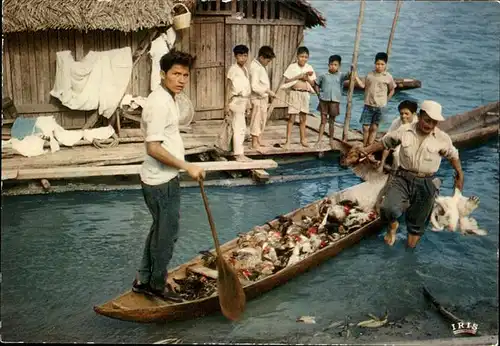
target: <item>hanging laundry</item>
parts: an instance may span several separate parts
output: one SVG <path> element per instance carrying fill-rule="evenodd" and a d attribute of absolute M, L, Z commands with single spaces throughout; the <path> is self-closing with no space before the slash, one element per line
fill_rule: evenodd
<path fill-rule="evenodd" d="M 152 66 L 151 70 L 150 87 L 152 92 L 156 87 L 160 85 L 161 78 L 160 75 L 160 60 L 163 55 L 168 53 L 173 46 L 175 42 L 176 38 L 176 34 L 174 28 L 169 28 L 166 33 L 163 33 L 157 38 L 151 42 L 151 47 L 149 52 L 151 59 Z"/>
<path fill-rule="evenodd" d="M 75 61 L 70 51 L 56 52 L 56 73 L 54 86 L 50 93 L 54 97 L 58 98 L 62 104 L 71 109 L 78 110 L 93 110 L 98 109 L 99 114 L 109 119 L 119 105 L 121 99 L 125 92 L 130 80 L 132 71 L 132 56 L 130 47 L 123 48 L 100 52 L 90 51 L 81 61 Z"/>

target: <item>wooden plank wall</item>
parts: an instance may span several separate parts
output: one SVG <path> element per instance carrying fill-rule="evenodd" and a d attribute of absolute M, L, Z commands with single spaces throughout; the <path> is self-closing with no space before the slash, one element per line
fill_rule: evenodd
<path fill-rule="evenodd" d="M 196 111 L 195 120 L 223 118 L 225 76 L 230 65 L 234 63 L 233 47 L 238 44 L 246 44 L 250 49 L 249 64 L 257 53 L 259 48 L 264 45 L 271 45 L 276 53 L 276 59 L 268 66 L 273 91 L 277 88 L 284 72 L 295 52 L 298 39 L 303 30 L 303 20 L 298 13 L 279 3 L 274 0 L 270 0 L 265 6 L 252 5 L 244 8 L 253 15 L 240 21 L 228 16 L 195 16 L 190 28 L 177 32 L 176 48 L 196 54 L 197 60 L 191 75 L 190 87 L 185 91 L 191 99 Z M 54 115 L 59 124 L 68 129 L 81 128 L 91 114 L 91 111 L 73 111 L 61 105 L 58 99 L 51 97 L 49 93 L 53 86 L 56 72 L 56 51 L 70 50 L 76 60 L 82 59 L 90 50 L 102 51 L 130 46 L 133 53 L 140 42 L 147 34 L 147 30 L 130 33 L 108 30 L 97 30 L 84 33 L 72 30 L 49 31 L 28 33 L 14 33 L 4 35 L 3 68 L 4 97 L 10 97 L 18 108 L 21 116 Z M 134 68 L 127 92 L 133 95 L 148 96 L 152 59 L 145 53 Z M 281 92 L 277 96 L 282 99 L 286 96 Z M 276 107 L 287 107 L 278 102 Z"/>
<path fill-rule="evenodd" d="M 4 46 L 2 63 L 3 71 L 2 75 L 4 88 L 2 97 L 10 97 L 18 108 L 22 116 L 53 115 L 61 126 L 68 129 L 75 128 L 81 128 L 92 112 L 88 111 L 73 111 L 61 105 L 60 101 L 50 95 L 50 91 L 54 84 L 56 69 L 56 51 L 70 50 L 76 60 L 82 59 L 90 50 L 97 51 L 102 51 L 130 46 L 133 52 L 147 32 L 144 30 L 127 34 L 122 32 L 107 30 L 103 31 L 99 30 L 85 33 L 72 30 L 49 31 L 13 33 L 4 35 Z M 136 95 L 147 96 L 149 92 L 150 73 L 151 69 L 150 59 L 143 56 L 133 71 L 127 92 Z"/>

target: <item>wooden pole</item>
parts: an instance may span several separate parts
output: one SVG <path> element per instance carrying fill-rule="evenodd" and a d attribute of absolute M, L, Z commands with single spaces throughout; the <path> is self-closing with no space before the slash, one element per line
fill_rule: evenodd
<path fill-rule="evenodd" d="M 353 91 L 354 91 L 355 76 L 357 69 L 358 52 L 359 48 L 359 44 L 361 33 L 361 28 L 364 16 L 365 0 L 361 0 L 360 8 L 357 25 L 354 50 L 352 61 L 352 65 L 353 73 L 351 73 L 347 98 L 346 116 L 345 116 L 343 132 L 343 140 L 346 141 L 348 140 L 348 136 L 350 120 L 351 116 L 352 100 Z"/>
<path fill-rule="evenodd" d="M 389 57 L 391 53 L 392 43 L 394 36 L 396 26 L 399 15 L 400 9 L 402 5 L 403 1 L 401 0 L 397 0 L 396 10 L 395 13 L 393 21 L 390 35 L 387 47 L 387 54 Z"/>

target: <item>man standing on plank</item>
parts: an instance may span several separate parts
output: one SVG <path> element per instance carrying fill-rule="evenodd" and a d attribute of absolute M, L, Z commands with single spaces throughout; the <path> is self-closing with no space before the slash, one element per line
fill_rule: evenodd
<path fill-rule="evenodd" d="M 147 155 L 142 165 L 140 172 L 141 182 L 144 198 L 153 218 L 153 223 L 146 240 L 141 263 L 132 287 L 133 292 L 157 296 L 163 299 L 179 302 L 183 299 L 170 288 L 167 282 L 167 267 L 171 259 L 175 243 L 178 237 L 180 212 L 180 193 L 179 170 L 185 170 L 193 179 L 198 181 L 204 179 L 205 173 L 202 168 L 184 160 L 184 147 L 179 128 L 180 112 L 175 98 L 185 87 L 189 79 L 189 75 L 194 59 L 190 54 L 173 50 L 161 57 L 160 63 L 161 87 L 155 89 L 148 97 L 142 115 L 142 122 Z"/>

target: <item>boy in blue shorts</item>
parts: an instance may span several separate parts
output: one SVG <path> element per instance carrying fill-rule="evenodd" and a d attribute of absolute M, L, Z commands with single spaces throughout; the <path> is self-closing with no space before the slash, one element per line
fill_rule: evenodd
<path fill-rule="evenodd" d="M 363 146 L 365 147 L 373 143 L 375 140 L 379 124 L 383 113 L 388 102 L 394 94 L 396 85 L 391 74 L 386 71 L 388 57 L 386 53 L 382 52 L 376 54 L 375 59 L 375 69 L 367 74 L 363 81 L 356 75 L 356 81 L 360 87 L 365 89 L 364 94 L 364 106 L 360 121 L 363 127 Z"/>
<path fill-rule="evenodd" d="M 319 94 L 319 104 L 317 109 L 321 114 L 321 123 L 316 147 L 320 148 L 323 135 L 326 125 L 327 117 L 328 119 L 330 144 L 332 151 L 334 148 L 334 130 L 335 118 L 340 114 L 340 100 L 342 95 L 343 83 L 346 79 L 350 78 L 350 73 L 340 72 L 341 62 L 341 57 L 338 55 L 333 55 L 329 57 L 328 66 L 329 67 L 328 72 L 322 75 L 317 79 L 315 88 L 317 93 Z"/>

